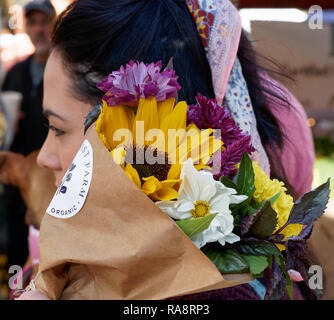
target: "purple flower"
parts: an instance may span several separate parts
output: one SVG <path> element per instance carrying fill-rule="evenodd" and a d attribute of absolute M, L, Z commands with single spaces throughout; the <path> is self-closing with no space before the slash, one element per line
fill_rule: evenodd
<path fill-rule="evenodd" d="M 190 105 L 188 109 L 187 118 L 188 124 L 195 124 L 200 129 L 205 129 L 210 128 L 215 129 L 219 129 L 221 134 L 221 139 L 224 143 L 225 149 L 220 153 L 222 154 L 217 153 L 214 155 L 215 161 L 210 164 L 217 163 L 217 158 L 215 157 L 221 156 L 220 163 L 220 172 L 213 177 L 217 180 L 223 175 L 229 178 L 233 178 L 237 172 L 235 165 L 241 162 L 243 153 L 246 152 L 250 154 L 255 151 L 254 147 L 251 144 L 251 137 L 241 131 L 241 130 L 235 123 L 227 109 L 218 105 L 217 101 L 198 94 L 196 98 L 197 105 Z"/>
<path fill-rule="evenodd" d="M 138 62 L 130 61 L 125 67 L 121 66 L 120 70 L 112 72 L 108 77 L 100 82 L 97 86 L 98 88 L 106 93 L 103 98 L 109 106 L 124 104 L 129 105 L 136 105 L 140 98 L 147 98 L 151 96 L 155 97 L 157 101 L 162 101 L 176 96 L 179 89 L 181 88 L 177 81 L 178 77 L 173 70 L 166 70 L 161 71 L 162 65 L 161 61 L 155 63 L 145 64 L 142 62 Z"/>
<path fill-rule="evenodd" d="M 216 129 L 220 129 L 221 131 L 222 140 L 225 146 L 245 136 L 244 135 L 239 127 L 235 123 L 227 109 L 218 105 L 217 101 L 214 99 L 210 99 L 200 94 L 198 94 L 196 98 L 197 102 L 197 105 L 190 105 L 188 109 L 187 120 L 189 124 L 193 123 L 200 129 L 205 129 L 209 128 Z"/>
<path fill-rule="evenodd" d="M 245 135 L 241 138 L 233 142 L 227 146 L 225 150 L 221 154 L 221 161 L 220 172 L 213 177 L 217 180 L 219 180 L 221 176 L 224 176 L 231 179 L 235 176 L 238 170 L 235 166 L 237 164 L 241 161 L 243 153 L 246 152 L 250 154 L 255 151 L 254 147 L 250 143 L 252 138 L 248 135 Z M 216 153 L 214 157 L 220 155 Z"/>

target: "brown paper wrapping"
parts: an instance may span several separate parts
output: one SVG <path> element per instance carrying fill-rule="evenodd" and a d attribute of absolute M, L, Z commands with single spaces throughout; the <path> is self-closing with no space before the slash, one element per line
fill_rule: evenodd
<path fill-rule="evenodd" d="M 60 219 L 46 214 L 42 221 L 40 239 L 40 261 L 39 272 L 35 280 L 36 288 L 53 299 L 162 299 L 237 285 L 253 280 L 249 274 L 231 275 L 224 278 L 211 262 L 178 227 L 173 220 L 164 213 L 140 190 L 131 182 L 123 171 L 114 161 L 100 140 L 95 130 L 90 130 L 87 138 L 91 144 L 94 152 L 94 165 L 92 181 L 84 206 L 78 214 L 68 219 Z"/>

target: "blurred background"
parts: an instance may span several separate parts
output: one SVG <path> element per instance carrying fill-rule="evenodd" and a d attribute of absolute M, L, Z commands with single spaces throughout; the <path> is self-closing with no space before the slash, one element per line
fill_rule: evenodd
<path fill-rule="evenodd" d="M 314 177 L 313 186 L 315 187 L 326 181 L 330 177 L 334 178 L 334 0 L 240 0 L 239 5 L 243 27 L 250 35 L 255 44 L 255 49 L 264 56 L 275 61 L 281 66 L 283 71 L 295 80 L 284 83 L 288 88 L 300 101 L 304 107 L 308 116 L 308 125 L 312 128 L 317 158 L 314 167 Z M 24 29 L 24 18 L 22 7 L 29 1 L 19 0 L 0 0 L 0 86 L 6 74 L 11 67 L 34 52 L 34 47 Z M 8 275 L 5 267 L 7 262 L 5 253 L 6 243 L 6 232 L 3 211 L 3 198 L 0 196 L 0 284 L 0 299 L 6 299 L 8 295 Z M 71 2 L 67 0 L 53 0 L 52 2 L 58 14 Z M 327 215 L 334 214 L 334 205 Z M 331 197 L 334 197 L 334 188 L 332 188 Z M 0 184 L 0 195 L 3 188 Z M 334 266 L 328 272 L 329 276 Z M 326 262 L 326 255 L 322 259 Z M 328 294 L 327 298 L 334 298 Z"/>

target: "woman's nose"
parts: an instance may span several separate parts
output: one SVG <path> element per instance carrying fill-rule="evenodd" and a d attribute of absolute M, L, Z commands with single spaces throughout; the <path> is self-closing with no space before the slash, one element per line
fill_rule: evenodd
<path fill-rule="evenodd" d="M 42 167 L 49 169 L 53 171 L 58 171 L 62 170 L 61 165 L 61 163 L 59 157 L 56 152 L 57 150 L 56 146 L 53 146 L 50 138 L 50 134 L 49 134 L 42 147 L 38 155 L 37 160 L 37 164 Z"/>

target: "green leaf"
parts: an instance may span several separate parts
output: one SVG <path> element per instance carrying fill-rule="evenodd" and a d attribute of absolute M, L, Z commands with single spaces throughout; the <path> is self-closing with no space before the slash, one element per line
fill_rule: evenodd
<path fill-rule="evenodd" d="M 180 220 L 176 221 L 176 223 L 188 237 L 191 237 L 207 229 L 210 225 L 213 219 L 215 218 L 216 214 L 211 214 L 204 217 L 195 219 Z"/>
<path fill-rule="evenodd" d="M 288 294 L 291 300 L 294 300 L 293 289 L 293 285 L 289 275 L 288 272 L 284 272 L 285 276 L 287 282 L 286 287 Z"/>
<path fill-rule="evenodd" d="M 259 210 L 264 206 L 267 201 L 264 201 L 257 204 L 255 203 L 251 203 L 251 210 L 249 210 L 249 214 L 251 214 Z"/>
<path fill-rule="evenodd" d="M 247 199 L 242 202 L 238 204 L 231 204 L 230 207 L 231 211 L 233 216 L 237 216 L 239 213 L 243 214 L 243 212 L 248 206 L 249 199 Z M 231 188 L 232 188 L 238 191 L 238 188 L 236 184 L 231 180 L 224 176 L 223 176 L 220 178 L 220 182 L 224 184 L 226 187 Z"/>
<path fill-rule="evenodd" d="M 104 105 L 100 104 L 96 106 L 95 106 L 89 113 L 85 119 L 84 126 L 84 133 L 86 133 L 86 132 L 91 125 L 97 120 L 101 112 L 101 110 L 103 106 Z"/>
<path fill-rule="evenodd" d="M 249 230 L 249 233 L 257 237 L 257 238 L 264 239 L 272 235 L 276 228 L 277 224 L 277 213 L 273 210 L 269 201 L 267 201 L 265 205 L 261 208 L 259 213 L 255 217 L 251 227 Z"/>
<path fill-rule="evenodd" d="M 257 277 L 261 276 L 263 272 L 269 265 L 269 263 L 266 256 L 257 256 L 247 255 L 243 255 L 243 257 L 247 262 L 249 265 L 250 270 L 251 274 L 255 277 Z"/>
<path fill-rule="evenodd" d="M 236 177 L 236 185 L 238 189 L 237 190 L 239 194 L 246 195 L 251 199 L 255 191 L 254 180 L 254 173 L 253 169 L 252 162 L 247 153 L 245 152 L 244 151 L 240 165 L 238 173 Z"/>
<path fill-rule="evenodd" d="M 283 256 L 281 255 L 275 255 L 274 257 L 276 262 L 279 266 L 282 271 L 285 271 L 285 260 Z"/>
<path fill-rule="evenodd" d="M 220 182 L 224 184 L 226 187 L 235 189 L 236 190 L 238 189 L 235 183 L 231 180 L 224 176 L 223 175 L 220 179 Z"/>
<path fill-rule="evenodd" d="M 237 204 L 232 204 L 230 205 L 230 209 L 232 213 L 232 215 L 236 216 L 239 215 L 244 216 L 248 213 L 249 207 L 248 203 L 248 199 L 247 199 L 241 203 Z"/>
<path fill-rule="evenodd" d="M 216 267 L 221 273 L 226 274 L 244 273 L 249 272 L 249 269 L 247 261 L 240 254 L 234 250 L 230 249 L 223 249 L 223 247 L 220 249 L 213 247 L 206 250 L 205 249 L 205 253 L 210 260 L 214 263 Z"/>
<path fill-rule="evenodd" d="M 260 242 L 254 241 L 249 241 L 251 242 L 238 243 L 234 244 L 234 249 L 236 249 L 239 253 L 247 255 L 258 256 L 266 256 L 277 255 L 281 255 L 281 253 L 277 248 L 276 246 L 269 242 L 263 242 L 265 241 Z"/>
<path fill-rule="evenodd" d="M 312 222 L 319 218 L 323 213 L 326 208 L 330 192 L 329 188 L 330 184 L 330 179 L 328 179 L 326 183 L 323 184 L 317 188 L 305 194 L 298 200 L 296 202 L 292 209 L 289 217 L 288 224 L 292 224 L 297 223 L 307 225 Z"/>
<path fill-rule="evenodd" d="M 257 211 L 259 211 L 253 207 L 249 205 L 244 206 L 242 209 L 241 207 L 240 214 L 241 212 L 242 216 L 246 216 L 247 214 L 249 216 L 253 214 Z"/>
<path fill-rule="evenodd" d="M 272 255 L 268 255 L 267 258 L 269 267 L 272 268 L 273 260 L 273 256 Z"/>
<path fill-rule="evenodd" d="M 253 203 L 252 202 L 251 206 L 254 210 L 258 210 L 262 208 L 268 200 L 270 203 L 272 207 L 273 205 L 277 199 L 278 199 L 281 194 L 281 192 L 280 192 L 278 193 L 269 199 L 265 201 L 263 201 L 257 204 Z M 251 214 L 251 211 L 250 212 Z"/>
<path fill-rule="evenodd" d="M 271 203 L 271 206 L 273 206 L 273 205 L 277 199 L 278 199 L 281 194 L 281 192 L 278 193 L 271 198 L 267 200 Z"/>

